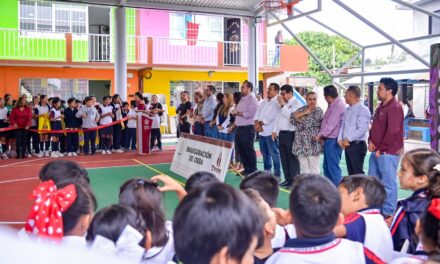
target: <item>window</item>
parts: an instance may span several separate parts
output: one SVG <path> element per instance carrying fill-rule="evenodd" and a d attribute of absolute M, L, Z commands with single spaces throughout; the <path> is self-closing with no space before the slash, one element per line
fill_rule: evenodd
<path fill-rule="evenodd" d="M 431 35 L 436 34 L 440 34 L 440 19 L 434 18 L 430 16 L 429 19 L 429 34 Z M 433 12 L 440 15 L 440 10 Z"/>
<path fill-rule="evenodd" d="M 215 86 L 217 91 L 215 92 L 222 92 L 223 90 L 223 83 L 221 82 L 216 82 L 196 81 L 171 81 L 170 84 L 170 106 L 174 106 L 176 107 L 181 103 L 180 98 L 180 94 L 182 91 L 186 91 L 189 93 L 191 103 L 193 100 L 193 96 L 194 92 L 199 91 L 203 91 L 204 88 L 208 85 L 213 85 Z"/>
<path fill-rule="evenodd" d="M 223 21 L 222 17 L 201 15 L 195 15 L 180 13 L 170 13 L 170 38 L 177 39 L 187 39 L 187 22 L 191 22 L 199 24 L 199 28 L 197 36 L 199 40 L 222 41 L 223 37 Z"/>
<path fill-rule="evenodd" d="M 57 4 L 48 2 L 26 1 L 20 1 L 20 30 L 35 30 L 49 32 L 64 32 L 83 33 L 87 33 L 87 22 L 88 10 L 87 6 L 83 5 Z"/>
<path fill-rule="evenodd" d="M 57 79 L 51 78 L 47 79 L 43 78 L 27 78 L 20 80 L 20 94 L 27 94 L 29 98 L 33 95 L 41 94 L 45 94 L 49 97 L 59 97 L 64 100 L 66 100 L 71 97 L 82 99 L 86 97 L 89 93 L 88 80 L 84 79 Z"/>

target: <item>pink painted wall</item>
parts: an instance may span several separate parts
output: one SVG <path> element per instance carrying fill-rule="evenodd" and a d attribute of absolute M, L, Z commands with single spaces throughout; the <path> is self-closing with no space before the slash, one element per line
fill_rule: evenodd
<path fill-rule="evenodd" d="M 153 10 L 144 9 L 140 9 L 140 14 L 139 12 L 140 19 L 140 23 L 139 27 L 141 36 L 158 37 L 169 37 L 170 19 L 169 18 L 169 11 Z"/>

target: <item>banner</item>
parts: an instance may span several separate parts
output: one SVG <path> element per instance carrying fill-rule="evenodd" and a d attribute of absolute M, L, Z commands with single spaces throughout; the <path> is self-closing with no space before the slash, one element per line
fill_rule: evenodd
<path fill-rule="evenodd" d="M 223 183 L 228 170 L 233 148 L 233 143 L 231 142 L 194 135 L 185 133 L 181 133 L 174 155 L 170 170 L 175 173 L 188 179 L 193 173 L 200 171 L 205 171 L 213 173 Z"/>
<path fill-rule="evenodd" d="M 136 132 L 137 140 L 137 146 L 138 154 L 142 155 L 145 154 L 150 154 L 150 146 L 151 128 L 153 121 L 146 113 L 138 113 L 137 124 L 137 134 Z"/>
<path fill-rule="evenodd" d="M 425 113 L 429 119 L 430 123 L 431 149 L 438 151 L 440 150 L 440 125 L 439 114 L 438 109 L 440 109 L 439 95 L 440 89 L 440 44 L 432 44 L 431 47 L 430 80 L 429 103 L 429 106 Z"/>

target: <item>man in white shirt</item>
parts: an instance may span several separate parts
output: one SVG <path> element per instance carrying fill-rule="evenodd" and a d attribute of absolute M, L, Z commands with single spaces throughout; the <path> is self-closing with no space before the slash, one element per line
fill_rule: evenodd
<path fill-rule="evenodd" d="M 285 180 L 279 186 L 290 188 L 294 177 L 300 173 L 300 165 L 298 157 L 292 153 L 292 149 L 295 138 L 295 128 L 290 119 L 291 114 L 303 105 L 294 97 L 293 90 L 293 86 L 286 84 L 281 87 L 280 96 L 277 97 L 277 101 L 281 108 L 277 116 L 272 134 L 272 140 L 279 139 L 279 149 L 283 171 Z"/>
<path fill-rule="evenodd" d="M 270 83 L 268 90 L 268 98 L 263 100 L 259 107 L 256 115 L 255 126 L 256 131 L 259 132 L 259 140 L 260 150 L 263 156 L 264 170 L 270 172 L 272 171 L 272 161 L 274 166 L 274 175 L 280 180 L 281 175 L 280 164 L 280 155 L 278 147 L 278 140 L 272 138 L 272 134 L 275 123 L 276 118 L 280 109 L 280 106 L 277 100 L 277 97 L 280 89 L 279 85 L 275 83 Z"/>

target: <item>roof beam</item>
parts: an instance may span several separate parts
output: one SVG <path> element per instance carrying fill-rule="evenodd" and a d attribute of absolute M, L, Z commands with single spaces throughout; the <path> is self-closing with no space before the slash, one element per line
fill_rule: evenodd
<path fill-rule="evenodd" d="M 429 69 L 414 69 L 412 70 L 404 70 L 388 71 L 370 72 L 366 72 L 362 73 L 362 72 L 357 73 L 341 74 L 337 74 L 333 75 L 333 77 L 338 78 L 350 77 L 365 76 L 378 76 L 382 75 L 383 76 L 397 74 L 417 73 L 420 73 L 429 72 Z"/>
<path fill-rule="evenodd" d="M 400 0 L 390 0 L 392 1 L 407 7 L 414 10 L 421 12 L 435 18 L 440 19 L 440 15 L 425 9 L 411 3 Z"/>
<path fill-rule="evenodd" d="M 353 62 L 363 54 L 364 50 L 365 49 L 362 49 L 356 54 L 347 62 L 340 68 L 337 70 L 336 70 L 334 74 L 339 74 L 346 68 L 352 65 Z"/>
<path fill-rule="evenodd" d="M 193 6 L 181 4 L 169 4 L 165 3 L 149 2 L 134 0 L 124 0 L 125 2 L 124 7 L 137 8 L 153 9 L 186 12 L 211 14 L 224 15 L 239 16 L 244 17 L 255 17 L 255 13 L 252 10 L 219 8 L 211 7 Z M 121 0 L 66 0 L 66 2 L 78 3 L 82 4 L 95 5 L 120 6 Z M 50 0 L 55 1 L 57 0 Z"/>
<path fill-rule="evenodd" d="M 355 11 L 345 4 L 339 0 L 333 0 L 333 3 L 334 2 L 351 14 L 383 36 L 388 39 L 396 45 L 398 46 L 419 61 L 429 68 L 429 62 L 428 62 L 422 58 L 410 49 L 397 40 L 370 21 Z"/>
<path fill-rule="evenodd" d="M 428 35 L 411 38 L 399 40 L 402 44 L 403 43 L 409 42 L 422 40 L 435 38 L 440 37 L 440 34 L 431 34 L 433 35 Z M 394 44 L 393 42 L 383 42 L 385 43 L 380 43 L 368 45 L 367 45 L 363 48 L 372 48 L 384 46 Z"/>

